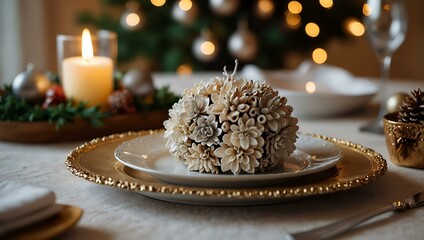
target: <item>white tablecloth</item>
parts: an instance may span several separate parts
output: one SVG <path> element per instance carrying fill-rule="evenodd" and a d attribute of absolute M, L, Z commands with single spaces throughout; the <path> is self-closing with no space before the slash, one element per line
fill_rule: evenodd
<path fill-rule="evenodd" d="M 51 189 L 55 192 L 59 203 L 80 206 L 84 211 L 84 215 L 76 227 L 61 237 L 65 239 L 279 239 L 284 232 L 295 232 L 308 229 L 332 222 L 347 216 L 392 202 L 424 189 L 424 170 L 400 167 L 390 162 L 383 135 L 359 132 L 358 127 L 375 117 L 375 108 L 370 107 L 361 111 L 347 115 L 324 119 L 300 120 L 300 130 L 349 140 L 371 148 L 382 154 L 388 163 L 388 172 L 374 183 L 347 191 L 311 197 L 299 200 L 272 205 L 237 207 L 216 207 L 194 206 L 165 202 L 148 198 L 133 192 L 96 184 L 74 176 L 65 168 L 64 161 L 68 153 L 82 143 L 78 142 L 53 144 L 27 144 L 0 142 L 0 180 L 13 180 L 23 183 L 33 184 Z M 358 229 L 342 235 L 342 239 L 421 239 L 424 235 L 424 207 L 395 214 L 387 214 Z M 418 87 L 423 88 L 423 81 L 391 81 L 388 92 L 409 91 Z M 161 85 L 172 79 L 176 79 L 175 75 L 159 74 L 155 76 L 156 85 Z M 179 83 L 172 88 L 182 88 Z"/>

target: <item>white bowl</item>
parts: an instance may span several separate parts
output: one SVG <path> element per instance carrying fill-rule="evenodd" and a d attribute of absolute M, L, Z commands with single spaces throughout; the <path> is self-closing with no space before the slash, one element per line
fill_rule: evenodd
<path fill-rule="evenodd" d="M 288 104 L 292 106 L 294 110 L 293 115 L 297 117 L 307 118 L 318 117 L 328 117 L 336 115 L 348 113 L 363 107 L 371 100 L 378 90 L 378 85 L 371 81 L 363 78 L 356 78 L 341 72 L 326 76 L 322 74 L 317 75 L 313 74 L 301 74 L 297 71 L 289 72 L 277 71 L 279 72 L 267 72 L 266 77 L 266 82 L 270 84 L 275 90 L 278 90 L 280 95 L 287 97 Z M 314 93 L 308 93 L 305 85 L 309 82 L 316 87 Z"/>

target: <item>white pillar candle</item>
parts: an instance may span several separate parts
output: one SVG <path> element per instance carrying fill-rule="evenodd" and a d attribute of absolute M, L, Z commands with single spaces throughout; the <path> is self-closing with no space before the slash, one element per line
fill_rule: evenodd
<path fill-rule="evenodd" d="M 90 32 L 84 28 L 82 42 L 82 57 L 72 57 L 64 59 L 62 63 L 62 84 L 65 95 L 68 99 L 72 98 L 76 102 L 84 101 L 89 106 L 99 106 L 103 109 L 106 109 L 108 98 L 113 90 L 113 60 L 107 57 L 93 56 L 92 46 Z"/>

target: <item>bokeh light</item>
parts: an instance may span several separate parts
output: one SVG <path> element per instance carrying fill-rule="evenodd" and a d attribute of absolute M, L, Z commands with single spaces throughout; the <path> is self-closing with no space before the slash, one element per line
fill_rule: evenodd
<path fill-rule="evenodd" d="M 206 41 L 201 44 L 200 49 L 201 53 L 205 55 L 212 55 L 215 51 L 215 46 L 212 42 L 208 41 Z"/>
<path fill-rule="evenodd" d="M 177 69 L 177 71 L 176 69 L 177 74 L 191 74 L 193 70 L 192 71 L 192 67 L 188 64 L 181 64 Z"/>
<path fill-rule="evenodd" d="M 300 15 L 296 14 L 293 14 L 289 12 L 286 15 L 286 22 L 288 27 L 292 29 L 295 29 L 299 27 L 301 23 L 301 19 Z"/>
<path fill-rule="evenodd" d="M 159 7 L 163 6 L 166 2 L 166 0 L 151 0 L 152 5 L 157 6 L 155 7 Z"/>
<path fill-rule="evenodd" d="M 318 25 L 315 23 L 312 22 L 308 23 L 305 27 L 305 31 L 308 36 L 313 37 L 317 37 L 319 35 L 320 29 Z"/>
<path fill-rule="evenodd" d="M 193 4 L 191 0 L 182 0 L 179 2 L 179 6 L 181 10 L 186 11 L 190 10 L 191 9 Z"/>
<path fill-rule="evenodd" d="M 299 14 L 302 10 L 302 5 L 297 1 L 290 1 L 288 4 L 288 9 L 291 13 L 295 14 Z"/>
<path fill-rule="evenodd" d="M 264 14 L 269 14 L 273 12 L 274 10 L 274 2 L 273 2 L 270 0 L 259 0 L 258 3 L 258 7 L 259 11 L 260 11 Z"/>
<path fill-rule="evenodd" d="M 126 22 L 128 25 L 129 26 L 133 27 L 138 25 L 140 22 L 140 17 L 135 13 L 131 13 L 129 14 L 128 14 L 126 18 Z"/>
<path fill-rule="evenodd" d="M 371 14 L 372 10 L 372 9 L 369 4 L 366 3 L 363 5 L 362 12 L 365 16 L 369 16 Z"/>
<path fill-rule="evenodd" d="M 326 62 L 327 58 L 327 53 L 324 49 L 320 48 L 316 48 L 313 52 L 312 54 L 312 58 L 314 62 L 318 64 L 322 64 Z"/>
<path fill-rule="evenodd" d="M 329 9 L 332 8 L 333 4 L 333 0 L 319 0 L 319 4 L 320 3 L 322 7 Z"/>
<path fill-rule="evenodd" d="M 365 32 L 365 27 L 362 23 L 355 19 L 349 18 L 351 19 L 346 20 L 345 24 L 345 28 L 346 28 L 348 32 L 354 36 L 362 36 Z"/>
<path fill-rule="evenodd" d="M 316 84 L 314 82 L 310 81 L 308 81 L 305 86 L 305 88 L 307 92 L 307 93 L 311 94 L 315 92 L 316 90 Z"/>

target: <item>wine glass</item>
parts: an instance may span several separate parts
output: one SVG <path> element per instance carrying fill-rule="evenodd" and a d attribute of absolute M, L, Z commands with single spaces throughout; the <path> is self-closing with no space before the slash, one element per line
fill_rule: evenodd
<path fill-rule="evenodd" d="M 363 11 L 365 16 L 364 21 L 369 40 L 376 53 L 381 70 L 380 93 L 380 108 L 376 120 L 360 128 L 361 131 L 364 131 L 378 133 L 383 133 L 383 124 L 382 119 L 386 112 L 385 104 L 386 100 L 386 86 L 389 79 L 389 75 L 392 55 L 403 42 L 405 38 L 407 27 L 407 18 L 406 5 L 404 0 L 368 0 L 364 5 Z"/>

